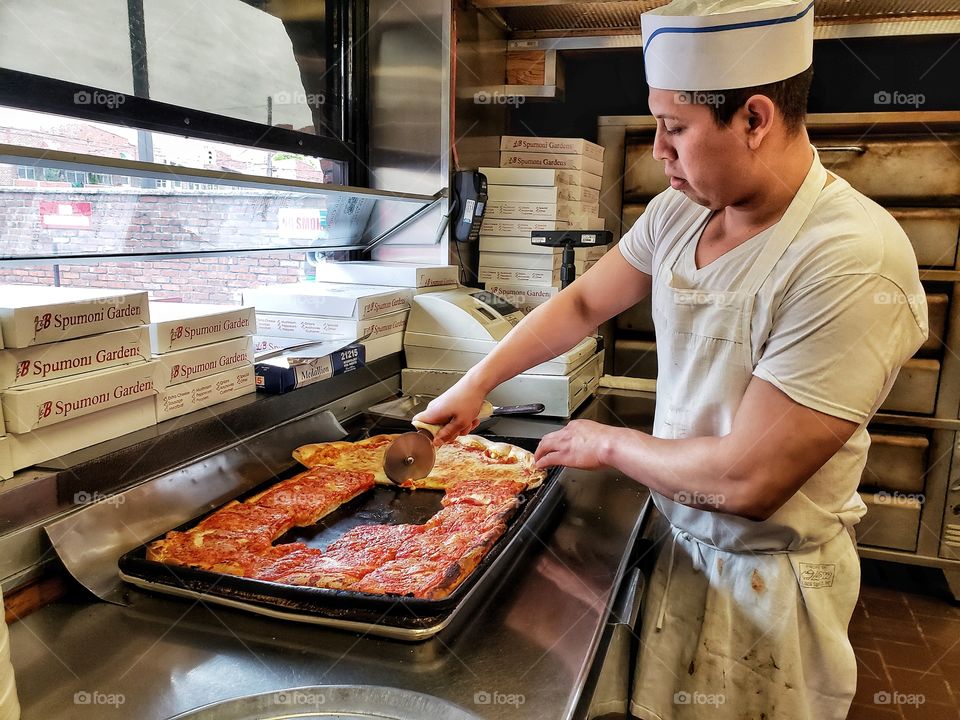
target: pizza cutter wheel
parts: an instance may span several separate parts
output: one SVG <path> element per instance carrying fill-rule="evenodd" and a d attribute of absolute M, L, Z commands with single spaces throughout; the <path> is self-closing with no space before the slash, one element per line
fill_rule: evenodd
<path fill-rule="evenodd" d="M 427 424 L 413 419 L 412 424 L 418 430 L 402 434 L 393 441 L 385 452 L 383 468 L 386 475 L 394 484 L 401 484 L 406 481 L 420 479 L 428 476 L 433 469 L 436 459 L 436 450 L 433 439 L 443 426 Z M 494 415 L 537 414 L 544 410 L 544 404 L 536 404 L 495 407 L 485 400 L 476 419 L 480 421 Z"/>

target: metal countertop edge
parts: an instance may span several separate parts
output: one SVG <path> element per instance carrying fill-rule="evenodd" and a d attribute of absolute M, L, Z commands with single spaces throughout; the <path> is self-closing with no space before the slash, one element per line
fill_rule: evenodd
<path fill-rule="evenodd" d="M 582 697 L 590 671 L 596 659 L 596 655 L 599 644 L 610 618 L 620 588 L 626 575 L 627 568 L 632 556 L 632 550 L 636 545 L 641 533 L 643 525 L 650 511 L 652 501 L 652 497 L 648 495 L 638 516 L 624 551 L 614 579 L 603 616 L 591 641 L 585 664 L 581 669 L 566 708 L 561 720 L 573 720 L 575 712 Z M 628 480 L 636 482 L 626 476 L 622 475 Z M 557 480 L 562 481 L 563 473 Z"/>

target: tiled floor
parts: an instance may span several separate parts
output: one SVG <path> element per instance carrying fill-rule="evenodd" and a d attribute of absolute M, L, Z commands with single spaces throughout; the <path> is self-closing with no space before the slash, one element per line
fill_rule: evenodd
<path fill-rule="evenodd" d="M 857 654 L 859 670 L 857 695 L 847 720 L 901 720 L 913 718 L 960 720 L 960 605 L 952 600 L 941 573 L 931 569 L 864 561 L 861 595 L 850 629 L 850 638 Z"/>

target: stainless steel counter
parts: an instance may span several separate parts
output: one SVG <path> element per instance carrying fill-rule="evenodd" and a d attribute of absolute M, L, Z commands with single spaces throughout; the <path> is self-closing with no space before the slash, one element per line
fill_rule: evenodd
<path fill-rule="evenodd" d="M 261 618 L 232 610 L 131 591 L 131 607 L 76 601 L 51 605 L 11 626 L 12 649 L 24 720 L 109 719 L 160 720 L 200 705 L 235 696 L 307 685 L 369 684 L 399 687 L 439 696 L 485 718 L 563 718 L 572 716 L 591 666 L 614 593 L 624 573 L 629 550 L 637 534 L 649 497 L 646 489 L 615 473 L 565 470 L 561 478 L 567 502 L 556 524 L 531 542 L 529 549 L 486 603 L 469 620 L 429 641 L 411 644 Z M 555 427 L 551 422 L 504 418 L 493 430 L 497 434 L 539 436 Z M 604 417 L 605 401 L 595 400 L 590 416 Z"/>

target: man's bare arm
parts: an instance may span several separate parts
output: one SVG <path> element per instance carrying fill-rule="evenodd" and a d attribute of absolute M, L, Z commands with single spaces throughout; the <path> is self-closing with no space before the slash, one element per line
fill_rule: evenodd
<path fill-rule="evenodd" d="M 561 465 L 585 468 L 607 466 L 614 467 L 670 499 L 696 507 L 724 512 L 757 520 L 766 519 L 780 507 L 826 462 L 840 449 L 858 427 L 856 423 L 821 413 L 797 403 L 772 384 L 755 377 L 747 388 L 730 433 L 724 436 L 675 439 L 660 439 L 635 430 L 611 427 L 588 421 L 573 421 L 563 429 L 543 437 L 536 455 L 540 466 Z"/>
<path fill-rule="evenodd" d="M 637 303 L 650 293 L 652 279 L 629 264 L 615 248 L 603 256 L 598 263 L 566 289 L 527 315 L 488 356 L 470 370 L 454 387 L 432 402 L 416 420 L 444 426 L 436 438 L 443 443 L 471 430 L 482 400 L 501 383 L 572 348 L 601 323 Z"/>

